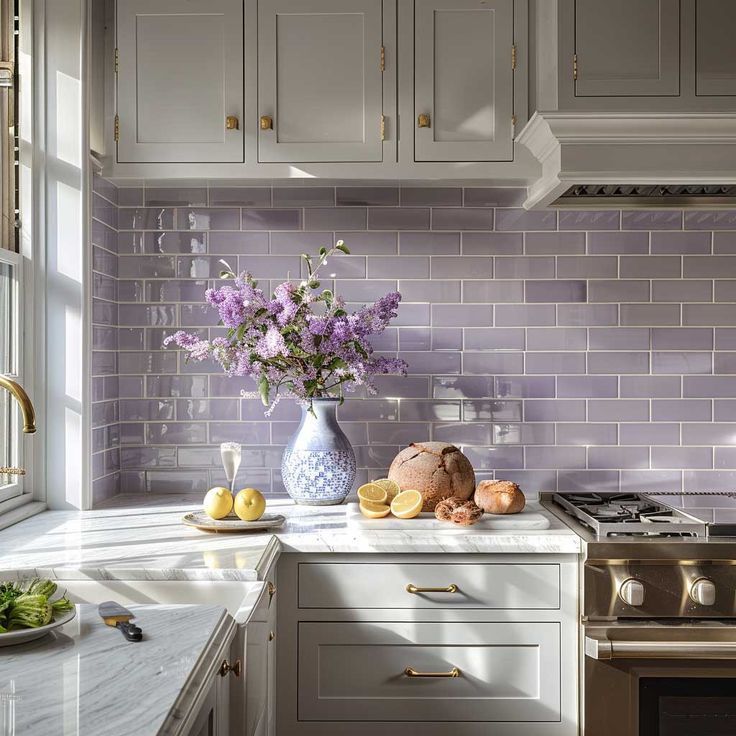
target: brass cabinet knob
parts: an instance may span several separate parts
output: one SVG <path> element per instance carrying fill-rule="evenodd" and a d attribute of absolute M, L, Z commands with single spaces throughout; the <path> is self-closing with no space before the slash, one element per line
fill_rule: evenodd
<path fill-rule="evenodd" d="M 269 637 L 268 638 L 269 642 L 274 640 L 276 637 L 276 635 L 274 631 L 270 631 L 269 633 Z"/>
<path fill-rule="evenodd" d="M 430 114 L 426 113 L 418 114 L 417 121 L 417 128 L 431 128 L 431 119 Z"/>
<path fill-rule="evenodd" d="M 273 130 L 273 121 L 272 117 L 267 115 L 260 116 L 260 129 L 265 131 L 266 130 Z"/>
<path fill-rule="evenodd" d="M 273 582 L 269 581 L 267 584 L 267 589 L 269 597 L 269 608 L 273 599 L 276 594 L 277 588 Z"/>
<path fill-rule="evenodd" d="M 226 660 L 222 661 L 219 671 L 219 676 L 225 677 L 228 673 L 232 673 L 236 677 L 240 677 L 242 671 L 242 667 L 241 660 L 237 659 L 232 665 Z"/>
<path fill-rule="evenodd" d="M 226 116 L 225 126 L 227 130 L 239 130 L 239 120 L 237 116 L 231 115 Z"/>

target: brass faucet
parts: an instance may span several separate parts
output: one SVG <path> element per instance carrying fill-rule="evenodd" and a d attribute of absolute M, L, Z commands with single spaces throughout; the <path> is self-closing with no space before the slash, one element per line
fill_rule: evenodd
<path fill-rule="evenodd" d="M 16 400 L 20 406 L 23 417 L 23 432 L 31 434 L 36 432 L 34 407 L 30 398 L 20 384 L 15 381 L 4 376 L 0 375 L 0 387 L 5 388 Z M 9 467 L 0 467 L 0 475 L 25 475 L 27 471 L 23 468 Z"/>
<path fill-rule="evenodd" d="M 16 400 L 20 406 L 23 416 L 24 423 L 23 430 L 24 433 L 34 433 L 36 432 L 34 407 L 30 398 L 20 384 L 15 381 L 4 376 L 0 375 L 0 387 L 6 389 Z"/>

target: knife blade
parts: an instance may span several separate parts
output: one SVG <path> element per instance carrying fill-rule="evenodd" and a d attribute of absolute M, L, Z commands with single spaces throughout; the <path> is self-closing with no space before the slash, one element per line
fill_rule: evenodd
<path fill-rule="evenodd" d="M 141 641 L 143 637 L 141 628 L 129 622 L 135 616 L 127 609 L 121 605 L 113 601 L 105 601 L 98 605 L 98 613 L 106 625 L 119 629 L 126 640 L 136 642 Z"/>

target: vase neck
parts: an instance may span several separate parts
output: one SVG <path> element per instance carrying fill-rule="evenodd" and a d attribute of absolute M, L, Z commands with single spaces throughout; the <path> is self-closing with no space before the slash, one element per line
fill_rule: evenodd
<path fill-rule="evenodd" d="M 338 399 L 313 399 L 311 403 L 311 410 L 309 403 L 303 407 L 303 417 L 308 420 L 309 418 L 328 419 L 336 417 L 336 410 L 339 403 Z"/>

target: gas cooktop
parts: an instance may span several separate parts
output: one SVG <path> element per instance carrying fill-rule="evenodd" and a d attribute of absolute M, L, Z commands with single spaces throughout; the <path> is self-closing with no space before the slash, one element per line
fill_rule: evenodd
<path fill-rule="evenodd" d="M 583 494 L 557 493 L 552 496 L 552 500 L 568 514 L 590 529 L 597 537 L 705 537 L 707 533 L 707 523 L 679 509 L 640 493 L 613 493 L 587 493 Z"/>

